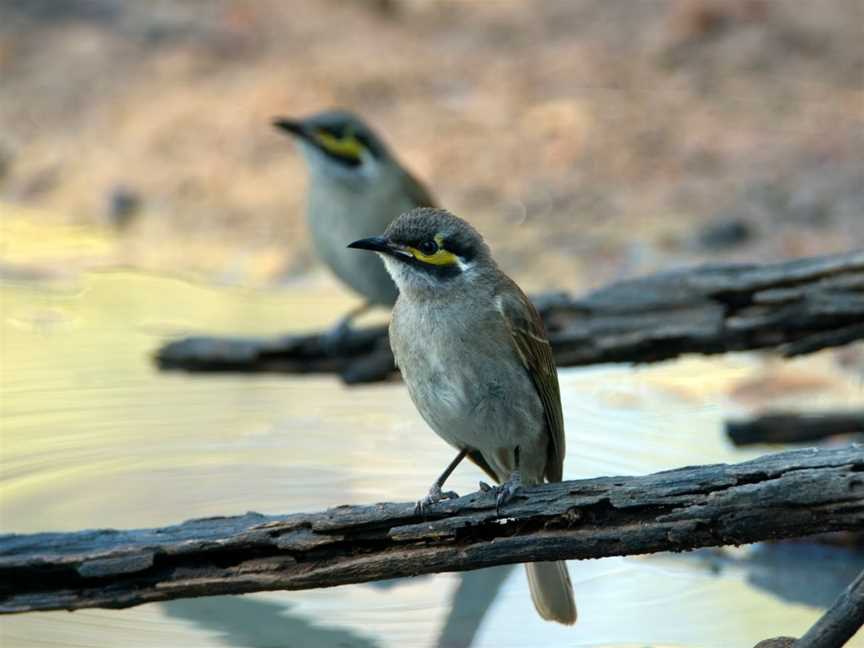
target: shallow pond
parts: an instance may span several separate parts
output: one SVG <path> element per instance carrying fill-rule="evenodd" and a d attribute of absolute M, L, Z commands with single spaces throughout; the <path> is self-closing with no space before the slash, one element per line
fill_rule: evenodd
<path fill-rule="evenodd" d="M 312 511 L 340 504 L 412 499 L 422 495 L 453 453 L 420 420 L 400 383 L 346 389 L 333 377 L 198 375 L 157 372 L 149 359 L 153 349 L 170 336 L 186 332 L 262 333 L 324 326 L 346 308 L 349 298 L 334 289 L 259 291 L 204 286 L 164 277 L 115 271 L 75 274 L 60 280 L 19 277 L 0 286 L 2 361 L 2 479 L 0 509 L 3 532 L 154 526 L 210 515 Z M 185 600 L 120 611 L 89 610 L 4 617 L 0 623 L 1 646 L 187 647 L 476 646 L 751 646 L 764 637 L 801 634 L 860 566 L 860 560 L 837 550 L 785 545 L 732 552 L 609 559 L 569 563 L 581 617 L 573 629 L 542 622 L 533 611 L 522 569 L 502 568 L 324 590 Z M 689 464 L 744 460 L 770 449 L 733 450 L 721 434 L 722 419 L 743 409 L 729 394 L 740 385 L 759 380 L 770 364 L 759 356 L 741 355 L 721 359 L 681 361 L 648 368 L 602 367 L 560 372 L 568 441 L 565 477 L 644 473 Z M 806 397 L 811 402 L 850 407 L 862 388 L 834 373 L 832 362 L 822 356 L 788 365 L 804 374 L 821 376 Z M 476 488 L 479 470 L 466 464 L 455 473 L 449 486 L 462 493 Z"/>

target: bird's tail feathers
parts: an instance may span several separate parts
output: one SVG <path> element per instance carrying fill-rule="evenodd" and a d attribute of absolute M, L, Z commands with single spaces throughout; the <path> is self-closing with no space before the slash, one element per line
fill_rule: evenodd
<path fill-rule="evenodd" d="M 568 625 L 574 624 L 577 619 L 577 613 L 574 595 L 567 567 L 564 561 L 556 562 L 538 562 L 525 564 L 526 572 L 530 591 L 534 605 L 542 618 Z"/>

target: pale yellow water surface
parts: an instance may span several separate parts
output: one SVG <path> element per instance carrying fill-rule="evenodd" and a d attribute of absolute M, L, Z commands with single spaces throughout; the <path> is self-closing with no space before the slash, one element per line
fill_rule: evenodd
<path fill-rule="evenodd" d="M 351 302 L 338 288 L 258 291 L 210 286 L 129 271 L 77 271 L 73 262 L 20 273 L 22 255 L 12 261 L 15 241 L 4 241 L 8 278 L 0 288 L 2 483 L 0 487 L 0 531 L 19 532 L 164 525 L 199 516 L 310 511 L 340 504 L 413 499 L 422 495 L 453 453 L 422 424 L 400 383 L 346 389 L 334 378 L 267 375 L 193 375 L 157 372 L 149 356 L 167 337 L 185 332 L 264 333 L 324 326 Z M 241 646 L 260 647 L 446 646 L 508 647 L 541 646 L 751 646 L 764 637 L 802 634 L 856 566 L 853 558 L 784 556 L 743 550 L 726 556 L 698 555 L 607 559 L 569 564 L 581 613 L 573 629 L 542 622 L 533 612 L 522 570 L 506 568 L 324 590 L 187 600 L 117 611 L 93 610 L 13 616 L 0 620 L 2 647 L 79 646 L 112 648 Z M 568 446 L 565 477 L 644 473 L 688 464 L 743 460 L 770 450 L 734 451 L 721 435 L 722 419 L 743 410 L 729 395 L 740 385 L 759 380 L 773 367 L 758 356 L 740 355 L 722 359 L 688 360 L 646 368 L 607 367 L 561 371 Z M 784 370 L 816 377 L 808 392 L 795 396 L 815 407 L 860 405 L 861 385 L 839 373 L 826 355 L 785 366 Z M 460 493 L 473 490 L 481 474 L 467 465 L 457 470 L 450 485 Z M 837 578 L 825 581 L 825 561 L 833 561 Z M 106 253 L 98 239 L 89 239 L 89 252 Z"/>

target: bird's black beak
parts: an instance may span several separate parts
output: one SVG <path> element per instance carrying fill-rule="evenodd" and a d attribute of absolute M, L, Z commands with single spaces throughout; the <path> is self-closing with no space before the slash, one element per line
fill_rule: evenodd
<path fill-rule="evenodd" d="M 351 243 L 346 247 L 350 248 L 373 251 L 396 257 L 404 257 L 413 258 L 413 255 L 403 247 L 390 241 L 386 237 L 377 236 L 358 240 Z"/>
<path fill-rule="evenodd" d="M 302 121 L 287 118 L 277 117 L 272 120 L 273 126 L 290 134 L 297 137 L 304 138 L 308 137 L 308 132 Z"/>

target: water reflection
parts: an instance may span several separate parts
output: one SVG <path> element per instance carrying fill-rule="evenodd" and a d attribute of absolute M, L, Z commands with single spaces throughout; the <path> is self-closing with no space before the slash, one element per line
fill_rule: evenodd
<path fill-rule="evenodd" d="M 258 334 L 327 325 L 346 307 L 337 290 L 268 293 L 198 286 L 167 278 L 113 271 L 66 278 L 59 284 L 28 280 L 0 285 L 2 476 L 0 480 L 0 517 L 3 532 L 164 525 L 192 517 L 258 511 L 272 513 L 316 510 L 340 504 L 409 499 L 424 493 L 436 470 L 450 460 L 450 450 L 421 423 L 401 384 L 347 389 L 330 377 L 196 376 L 156 373 L 148 357 L 168 333 L 198 331 Z M 742 562 L 712 572 L 691 558 L 611 559 L 570 563 L 580 609 L 580 623 L 572 629 L 542 622 L 534 613 L 521 569 L 505 568 L 322 590 L 173 602 L 122 611 L 99 610 L 6 617 L 0 624 L 0 641 L 5 648 L 39 645 L 134 646 L 450 646 L 752 645 L 764 637 L 803 632 L 842 585 L 839 577 L 817 595 L 812 585 L 814 561 L 796 556 L 774 563 L 762 552 L 744 572 Z M 760 454 L 764 448 L 736 451 L 721 437 L 720 422 L 738 409 L 727 396 L 740 381 L 758 377 L 764 363 L 755 356 L 735 356 L 723 359 L 689 360 L 648 368 L 604 367 L 560 372 L 568 441 L 567 478 L 623 473 L 638 474 L 688 464 L 740 460 Z M 823 375 L 833 389 L 821 389 L 814 402 L 851 408 L 860 398 L 860 385 L 849 386 L 824 355 L 789 364 L 790 369 Z M 481 475 L 468 466 L 454 475 L 450 484 L 458 492 L 472 491 Z M 850 560 L 838 572 L 861 566 Z"/>
<path fill-rule="evenodd" d="M 657 555 L 653 560 L 679 563 L 694 562 L 715 574 L 743 574 L 748 583 L 775 596 L 784 601 L 820 608 L 827 608 L 864 568 L 864 554 L 843 547 L 798 541 L 757 545 L 743 550 L 727 549 L 710 549 L 698 550 L 682 556 Z"/>
<path fill-rule="evenodd" d="M 324 625 L 295 611 L 296 606 L 290 603 L 277 603 L 252 596 L 219 596 L 172 601 L 161 604 L 168 617 L 190 621 L 203 630 L 216 634 L 219 641 L 236 648 L 331 648 L 335 646 L 349 646 L 353 648 L 373 648 L 381 645 L 377 640 L 353 629 L 339 627 L 338 619 L 331 619 Z M 468 648 L 473 645 L 479 627 L 504 582 L 514 569 L 512 565 L 459 574 L 459 583 L 454 591 L 446 620 L 436 641 L 432 644 L 437 648 Z M 407 583 L 403 579 L 398 579 L 370 585 L 383 589 L 391 589 Z"/>
<path fill-rule="evenodd" d="M 229 646 L 240 648 L 332 648 L 336 646 L 347 646 L 359 648 L 378 648 L 381 644 L 372 638 L 350 629 L 340 629 L 333 619 L 333 625 L 320 625 L 309 619 L 293 613 L 291 605 L 277 604 L 250 597 L 217 596 L 204 598 L 173 601 L 162 604 L 168 617 L 191 621 L 202 628 L 217 633 L 218 640 Z"/>
<path fill-rule="evenodd" d="M 435 644 L 436 648 L 467 648 L 473 645 L 480 625 L 507 578 L 516 568 L 508 565 L 465 573 L 460 576 L 460 582 L 453 595 L 450 604 L 450 611 Z"/>

